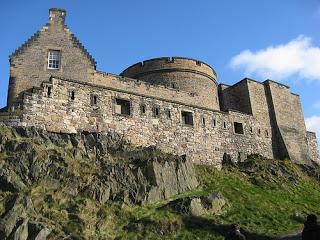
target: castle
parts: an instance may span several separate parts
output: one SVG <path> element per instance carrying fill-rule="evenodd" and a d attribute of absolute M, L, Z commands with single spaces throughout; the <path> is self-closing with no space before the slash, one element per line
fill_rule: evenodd
<path fill-rule="evenodd" d="M 96 70 L 96 62 L 79 41 L 70 31 L 65 24 L 66 11 L 62 9 L 49 9 L 49 22 L 37 32 L 10 56 L 10 74 L 7 107 L 0 111 L 0 121 L 12 126 L 38 126 L 54 132 L 76 133 L 78 131 L 114 131 L 121 134 L 130 142 L 139 146 L 155 145 L 164 151 L 181 155 L 184 154 L 195 162 L 214 165 L 220 169 L 223 160 L 242 161 L 249 154 L 259 154 L 269 158 L 281 159 L 288 158 L 295 162 L 309 164 L 313 162 L 320 163 L 315 133 L 307 132 L 301 107 L 299 96 L 291 92 L 288 86 L 269 80 L 261 82 L 246 78 L 233 85 L 219 84 L 214 69 L 204 62 L 188 58 L 176 57 L 156 58 L 137 63 L 127 68 L 119 75 L 107 73 Z"/>

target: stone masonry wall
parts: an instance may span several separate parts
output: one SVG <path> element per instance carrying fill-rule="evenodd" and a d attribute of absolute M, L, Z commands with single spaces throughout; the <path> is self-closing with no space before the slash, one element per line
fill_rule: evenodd
<path fill-rule="evenodd" d="M 218 85 L 216 79 L 216 75 L 213 69 L 209 65 L 197 60 L 186 58 L 175 57 L 171 58 L 161 58 L 151 59 L 134 65 L 124 70 L 122 74 L 123 76 L 137 79 L 156 85 L 162 85 L 175 88 L 184 91 L 189 92 L 201 99 L 202 105 L 210 109 L 219 110 L 218 89 L 217 90 Z"/>
<path fill-rule="evenodd" d="M 40 86 L 41 82 L 53 75 L 77 79 L 80 81 L 88 81 L 95 68 L 95 62 L 65 25 L 64 22 L 65 12 L 52 9 L 50 12 L 50 20 L 48 24 L 41 29 L 15 52 L 10 58 L 10 79 L 8 105 L 24 91 L 33 87 L 34 86 Z M 47 59 L 49 50 L 59 50 L 61 53 L 61 67 L 57 70 L 51 70 L 47 68 L 48 63 Z"/>
<path fill-rule="evenodd" d="M 297 95 L 292 94 L 287 86 L 271 81 L 266 81 L 265 84 L 272 99 L 273 117 L 278 127 L 280 136 L 284 143 L 286 151 L 287 151 L 290 159 L 295 162 L 304 163 L 310 163 L 311 160 L 308 153 L 306 130 L 304 123 L 304 120 L 300 104 L 300 101 Z"/>
<path fill-rule="evenodd" d="M 23 109 L 19 111 L 22 115 L 22 125 L 45 127 L 48 131 L 73 133 L 78 130 L 95 131 L 114 131 L 119 133 L 135 145 L 155 145 L 163 151 L 180 155 L 184 154 L 195 162 L 214 165 L 219 168 L 224 155 L 228 155 L 236 161 L 241 160 L 248 154 L 257 153 L 272 159 L 271 136 L 263 135 L 251 130 L 257 124 L 254 118 L 250 115 L 232 111 L 224 112 L 203 109 L 162 100 L 156 97 L 151 98 L 138 95 L 133 92 L 123 92 L 112 90 L 96 85 L 67 80 L 52 78 L 50 82 L 43 84 L 42 89 L 31 94 L 26 94 L 23 101 Z M 115 113 L 115 98 L 130 100 L 131 116 L 119 115 Z M 181 111 L 193 112 L 194 125 L 190 126 L 182 123 Z M 234 122 L 243 123 L 244 134 L 236 134 L 234 128 Z M 90 101 L 92 94 L 98 97 L 97 106 L 92 106 Z M 160 117 L 154 117 L 152 109 L 156 105 L 160 110 Z M 48 86 L 52 87 L 52 95 L 48 98 L 46 90 Z M 146 113 L 142 114 L 140 108 L 141 104 L 146 105 Z M 75 91 L 75 100 L 70 100 L 70 91 Z M 167 115 L 170 110 L 170 117 Z"/>
<path fill-rule="evenodd" d="M 314 132 L 307 132 L 307 142 L 309 151 L 309 155 L 313 161 L 319 164 L 320 164 L 320 157 L 318 145 L 316 135 Z"/>
<path fill-rule="evenodd" d="M 232 86 L 228 86 L 228 87 L 220 85 L 219 92 L 220 98 L 222 103 L 221 106 L 222 110 L 226 110 L 231 109 L 243 112 L 250 114 L 252 114 L 252 112 L 249 94 L 248 88 L 248 84 L 246 80 L 243 80 Z"/>

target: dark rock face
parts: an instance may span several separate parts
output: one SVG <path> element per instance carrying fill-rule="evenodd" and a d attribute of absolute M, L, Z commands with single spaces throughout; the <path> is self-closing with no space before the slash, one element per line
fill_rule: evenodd
<path fill-rule="evenodd" d="M 169 198 L 198 186 L 196 175 L 191 163 L 186 160 L 185 156 L 176 156 L 165 154 L 152 147 L 146 148 L 132 147 L 118 135 L 113 133 L 102 133 L 98 134 L 92 133 L 66 134 L 49 133 L 35 128 L 7 128 L 0 125 L 0 191 L 13 193 L 15 197 L 11 204 L 7 204 L 5 213 L 0 218 L 0 239 L 45 239 L 52 231 L 39 221 L 34 221 L 36 215 L 33 208 L 31 199 L 25 194 L 33 186 L 43 182 L 47 182 L 61 189 L 68 189 L 68 195 L 83 195 L 104 203 L 108 201 L 121 201 L 127 204 L 135 204 L 142 205 Z"/>
<path fill-rule="evenodd" d="M 29 217 L 36 216 L 36 212 L 33 208 L 31 199 L 24 196 L 18 195 L 12 202 L 4 216 L 1 216 L 0 223 L 0 239 L 15 239 L 24 240 L 31 239 L 44 240 L 51 233 L 51 229 L 48 228 L 44 225 L 40 223 L 35 222 L 29 219 Z"/>

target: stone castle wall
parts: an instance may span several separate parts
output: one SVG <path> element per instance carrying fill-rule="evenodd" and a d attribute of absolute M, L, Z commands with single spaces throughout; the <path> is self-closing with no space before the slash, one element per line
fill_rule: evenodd
<path fill-rule="evenodd" d="M 164 151 L 180 155 L 185 154 L 195 162 L 215 165 L 219 168 L 223 159 L 242 160 L 248 154 L 258 154 L 271 158 L 281 159 L 288 158 L 300 163 L 320 162 L 315 137 L 306 131 L 299 97 L 291 92 L 288 86 L 268 80 L 262 83 L 247 78 L 231 86 L 223 84 L 218 85 L 216 73 L 209 65 L 197 60 L 179 57 L 151 59 L 127 68 L 120 76 L 97 71 L 94 60 L 64 24 L 66 11 L 58 9 L 50 9 L 49 23 L 40 30 L 10 57 L 10 79 L 8 103 L 8 111 L 0 112 L 0 121 L 12 125 L 37 126 L 45 128 L 49 131 L 72 133 L 79 131 L 117 131 L 135 145 L 155 145 Z M 58 70 L 50 70 L 47 67 L 48 50 L 59 50 L 61 54 L 61 62 Z M 123 113 L 119 115 L 119 101 L 128 107 Z M 186 115 L 192 115 L 193 124 L 186 124 Z"/>
<path fill-rule="evenodd" d="M 313 132 L 307 132 L 307 141 L 309 153 L 309 155 L 313 161 L 319 164 L 320 164 L 320 160 L 318 146 L 316 134 Z"/>
<path fill-rule="evenodd" d="M 144 97 L 133 92 L 121 92 L 96 85 L 83 83 L 75 81 L 52 78 L 51 82 L 43 84 L 42 88 L 31 94 L 26 94 L 23 100 L 22 110 L 15 110 L 22 114 L 21 122 L 27 126 L 38 126 L 54 132 L 75 132 L 79 130 L 92 131 L 115 131 L 124 135 L 132 144 L 145 146 L 154 145 L 165 151 L 181 155 L 185 154 L 195 162 L 215 165 L 220 168 L 223 157 L 228 155 L 235 161 L 243 159 L 246 155 L 255 153 L 272 158 L 271 135 L 265 135 L 263 129 L 259 134 L 257 130 L 260 126 L 251 115 L 233 111 L 225 112 L 197 108 L 187 105 L 182 105 L 173 101 L 167 101 L 157 98 Z M 131 116 L 125 116 L 115 113 L 115 99 L 124 99 L 130 101 Z M 194 125 L 190 126 L 183 123 L 181 115 L 181 111 L 193 112 Z M 244 134 L 235 134 L 234 122 L 243 123 Z M 89 98 L 93 95 L 98 96 L 97 106 L 92 106 Z M 160 115 L 155 117 L 152 110 L 154 106 L 160 107 Z M 52 87 L 52 96 L 47 96 L 47 86 Z M 70 101 L 70 93 L 75 90 L 75 99 Z M 146 106 L 146 113 L 141 113 L 141 104 Z M 170 117 L 167 115 L 170 110 Z"/>

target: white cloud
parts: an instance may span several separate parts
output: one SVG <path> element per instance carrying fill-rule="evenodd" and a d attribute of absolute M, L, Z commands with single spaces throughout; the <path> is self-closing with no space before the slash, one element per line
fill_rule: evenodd
<path fill-rule="evenodd" d="M 320 143 L 319 145 L 320 141 L 320 116 L 315 115 L 305 119 L 306 125 L 307 130 L 310 131 L 315 132 L 317 136 L 318 142 L 318 147 L 320 150 Z"/>
<path fill-rule="evenodd" d="M 302 35 L 287 43 L 275 46 L 270 46 L 264 49 L 254 52 L 250 50 L 245 50 L 231 59 L 230 66 L 234 69 L 244 69 L 245 73 L 250 76 L 255 75 L 264 79 L 272 79 L 280 81 L 297 74 L 300 78 L 320 81 L 320 47 L 313 46 L 311 38 Z"/>

